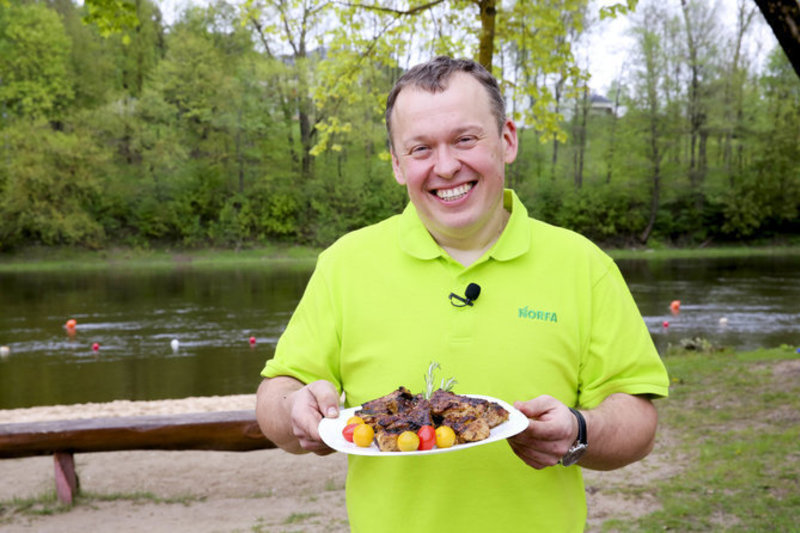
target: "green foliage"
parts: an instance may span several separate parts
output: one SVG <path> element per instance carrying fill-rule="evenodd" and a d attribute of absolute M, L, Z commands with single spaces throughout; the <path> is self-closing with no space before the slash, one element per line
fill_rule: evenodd
<path fill-rule="evenodd" d="M 84 17 L 84 21 L 88 24 L 94 24 L 98 27 L 100 34 L 106 37 L 115 33 L 125 32 L 139 26 L 140 20 L 137 15 L 137 8 L 138 2 L 126 0 L 86 0 L 87 13 Z"/>
<path fill-rule="evenodd" d="M 622 235 L 630 235 L 635 233 L 643 226 L 646 214 L 644 199 L 623 185 L 598 183 L 593 183 L 576 190 L 570 183 L 563 181 L 543 181 L 539 185 L 533 198 L 522 197 L 528 205 L 532 215 L 556 225 L 570 228 L 592 239 L 602 242 L 614 241 Z"/>
<path fill-rule="evenodd" d="M 58 119 L 73 97 L 73 93 L 68 77 L 71 44 L 57 13 L 43 4 L 13 4 L 0 11 L 0 103 L 5 111 L 14 117 L 33 119 L 45 118 Z"/>
<path fill-rule="evenodd" d="M 223 1 L 186 10 L 170 28 L 164 27 L 158 7 L 150 1 L 92 0 L 79 7 L 65 0 L 45 4 L 6 0 L 0 18 L 0 249 L 31 244 L 97 246 L 121 243 L 147 249 L 153 243 L 199 247 L 212 244 L 239 248 L 272 242 L 326 245 L 348 231 L 399 213 L 407 201 L 405 190 L 392 179 L 382 115 L 386 95 L 395 79 L 415 60 L 441 53 L 478 58 L 485 51 L 487 26 L 480 23 L 476 4 L 462 0 L 364 5 L 252 0 L 240 7 Z M 800 82 L 779 50 L 761 73 L 744 56 L 735 65 L 711 47 L 698 50 L 693 64 L 686 43 L 687 20 L 702 36 L 704 5 L 692 0 L 686 14 L 654 1 L 641 2 L 632 18 L 637 42 L 624 77 L 615 88 L 621 112 L 582 107 L 586 73 L 575 65 L 575 46 L 594 15 L 585 0 L 533 1 L 499 5 L 494 22 L 492 69 L 502 82 L 511 115 L 518 121 L 521 143 L 517 160 L 508 170 L 507 179 L 536 217 L 577 230 L 602 243 L 621 245 L 639 241 L 652 219 L 652 230 L 644 240 L 651 246 L 792 237 L 800 232 Z M 637 0 L 625 0 L 600 9 L 600 18 L 631 14 Z M 690 102 L 702 109 L 702 127 L 691 126 Z M 690 91 L 692 65 L 702 65 L 697 92 Z"/>
<path fill-rule="evenodd" d="M 89 247 L 99 247 L 105 242 L 104 228 L 97 222 L 94 210 L 101 192 L 97 177 L 103 174 L 107 158 L 103 151 L 93 146 L 92 140 L 80 133 L 66 133 L 51 130 L 45 123 L 38 122 L 32 127 L 26 126 L 5 130 L 9 146 L 0 195 L 0 249 L 7 249 L 25 244 L 36 243 L 47 245 L 79 245 Z"/>
<path fill-rule="evenodd" d="M 600 7 L 600 16 L 601 20 L 610 18 L 614 18 L 620 15 L 625 15 L 634 11 L 638 3 L 638 0 L 626 0 L 626 3 L 619 3 L 608 6 Z"/>

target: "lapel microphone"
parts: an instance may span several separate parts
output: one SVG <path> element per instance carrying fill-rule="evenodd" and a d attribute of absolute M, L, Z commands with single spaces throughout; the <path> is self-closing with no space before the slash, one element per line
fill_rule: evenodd
<path fill-rule="evenodd" d="M 450 293 L 449 298 L 452 305 L 456 307 L 460 307 L 473 306 L 473 302 L 478 299 L 482 288 L 477 283 L 469 283 L 466 288 L 464 297 L 457 295 L 454 293 Z"/>

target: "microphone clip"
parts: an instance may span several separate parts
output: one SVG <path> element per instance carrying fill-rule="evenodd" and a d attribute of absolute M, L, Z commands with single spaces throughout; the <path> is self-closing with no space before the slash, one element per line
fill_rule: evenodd
<path fill-rule="evenodd" d="M 465 296 L 463 297 L 451 292 L 449 296 L 450 302 L 454 307 L 460 307 L 473 306 L 473 302 L 480 296 L 481 288 L 477 283 L 470 283 L 465 290 Z"/>
<path fill-rule="evenodd" d="M 460 296 L 454 293 L 450 293 L 449 298 L 452 305 L 456 307 L 460 307 L 473 306 L 473 302 L 471 299 Z"/>

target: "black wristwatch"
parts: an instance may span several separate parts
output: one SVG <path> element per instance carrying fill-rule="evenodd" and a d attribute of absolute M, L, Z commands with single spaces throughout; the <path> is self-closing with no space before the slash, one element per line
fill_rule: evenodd
<path fill-rule="evenodd" d="M 560 464 L 564 466 L 570 466 L 576 463 L 585 453 L 588 447 L 587 438 L 586 421 L 582 414 L 576 409 L 570 408 L 570 410 L 576 418 L 578 422 L 578 435 L 576 440 L 564 456 L 560 459 Z"/>

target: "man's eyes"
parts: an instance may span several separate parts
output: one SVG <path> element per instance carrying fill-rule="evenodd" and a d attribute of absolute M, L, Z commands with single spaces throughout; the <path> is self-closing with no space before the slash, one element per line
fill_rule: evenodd
<path fill-rule="evenodd" d="M 412 157 L 426 157 L 431 151 L 431 147 L 427 145 L 419 145 L 411 148 L 408 152 Z M 473 145 L 477 142 L 477 137 L 473 135 L 469 135 L 456 138 L 453 144 L 460 147 L 469 147 Z"/>
<path fill-rule="evenodd" d="M 416 158 L 425 157 L 430 151 L 429 146 L 417 146 L 412 148 L 409 152 L 411 156 Z"/>

